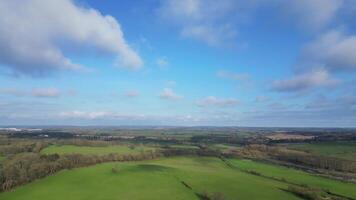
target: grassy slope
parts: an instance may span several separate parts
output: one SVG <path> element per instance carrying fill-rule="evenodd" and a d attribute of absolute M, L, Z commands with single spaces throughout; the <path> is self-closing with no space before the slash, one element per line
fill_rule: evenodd
<path fill-rule="evenodd" d="M 145 199 L 198 199 L 194 193 L 206 191 L 211 192 L 220 192 L 224 194 L 227 199 L 252 200 L 262 199 L 281 200 L 295 200 L 299 198 L 282 191 L 278 188 L 287 188 L 286 184 L 241 172 L 235 169 L 229 168 L 220 160 L 216 158 L 180 158 L 171 158 L 142 162 L 118 163 L 108 163 L 86 168 L 76 169 L 68 171 L 62 171 L 57 174 L 18 188 L 12 191 L 0 194 L 0 199 L 5 200 L 42 200 L 46 199 L 59 200 L 65 199 L 70 200 L 93 199 L 97 200 L 120 199 L 129 199 L 136 200 Z M 194 189 L 191 190 L 183 185 L 180 181 L 184 181 Z M 118 169 L 118 173 L 112 173 L 113 166 Z"/>
<path fill-rule="evenodd" d="M 96 147 L 81 146 L 67 145 L 60 146 L 54 145 L 52 145 L 42 150 L 41 153 L 46 154 L 52 154 L 56 153 L 61 154 L 78 153 L 83 154 L 104 154 L 115 153 L 126 154 L 139 153 L 142 151 L 153 150 L 154 148 L 142 146 L 135 146 L 135 148 L 130 150 L 129 146 L 124 145 L 120 146 L 116 146 Z"/>
<path fill-rule="evenodd" d="M 263 175 L 270 177 L 283 178 L 288 181 L 299 184 L 306 184 L 310 186 L 317 187 L 330 190 L 332 192 L 354 198 L 356 198 L 356 184 L 346 183 L 338 181 L 316 176 L 311 175 L 305 172 L 293 169 L 280 166 L 273 165 L 261 163 L 256 162 L 248 160 L 231 160 L 230 162 L 235 166 L 240 169 L 247 170 L 252 170 L 260 173 Z"/>
<path fill-rule="evenodd" d="M 356 142 L 327 142 L 325 143 L 305 144 L 297 144 L 292 146 L 292 148 L 309 151 L 312 153 L 314 153 L 328 156 L 332 156 L 347 159 L 356 160 Z"/>

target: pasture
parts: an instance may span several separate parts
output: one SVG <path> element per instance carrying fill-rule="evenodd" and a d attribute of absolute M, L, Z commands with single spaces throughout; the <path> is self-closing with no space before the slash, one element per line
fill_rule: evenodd
<path fill-rule="evenodd" d="M 195 199 L 199 200 L 199 195 L 204 193 L 222 195 L 225 199 L 256 200 L 260 199 L 289 200 L 296 200 L 300 198 L 282 190 L 288 187 L 288 184 L 284 182 L 250 174 L 242 171 L 247 168 L 256 170 L 265 171 L 267 176 L 283 176 L 289 181 L 298 182 L 327 188 L 332 186 L 331 190 L 355 198 L 355 185 L 348 184 L 312 176 L 306 173 L 294 170 L 242 160 L 237 160 L 233 159 L 228 161 L 234 166 L 233 168 L 218 158 L 194 157 L 175 157 L 173 158 L 166 158 L 148 161 L 107 163 L 85 168 L 81 168 L 70 170 L 64 170 L 56 174 L 17 188 L 11 191 L 0 194 L 0 199 L 7 200 L 42 200 L 50 198 L 53 200 L 67 199 L 65 200 L 90 199 L 100 200 L 109 199 L 133 199 L 137 200 L 146 199 L 183 199 Z"/>
<path fill-rule="evenodd" d="M 279 189 L 287 187 L 286 184 L 271 180 L 266 179 L 237 171 L 226 166 L 224 162 L 216 158 L 200 158 L 190 157 L 186 158 L 180 157 L 141 162 L 115 163 L 109 163 L 97 165 L 92 167 L 69 170 L 62 171 L 56 174 L 15 189 L 11 191 L 0 194 L 0 199 L 7 200 L 43 200 L 49 197 L 53 200 L 68 199 L 66 200 L 83 199 L 94 199 L 98 200 L 105 199 L 157 199 L 158 196 L 161 199 L 199 199 L 197 193 L 209 192 L 214 193 L 218 192 L 224 195 L 226 199 L 268 199 L 283 200 L 287 199 L 296 200 L 298 198 Z M 257 194 L 255 190 L 261 190 Z"/>
<path fill-rule="evenodd" d="M 234 159 L 229 161 L 233 166 L 239 169 L 243 170 L 256 172 L 266 177 L 269 177 L 291 183 L 302 185 L 307 185 L 313 187 L 329 190 L 330 192 L 349 197 L 356 198 L 356 184 L 348 183 L 343 182 L 322 177 L 310 174 L 303 171 L 297 170 L 290 168 L 275 165 L 256 162 L 249 160 L 240 160 Z"/>

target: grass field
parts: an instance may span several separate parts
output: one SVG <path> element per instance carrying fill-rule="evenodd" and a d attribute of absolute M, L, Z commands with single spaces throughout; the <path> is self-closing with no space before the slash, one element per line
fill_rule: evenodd
<path fill-rule="evenodd" d="M 170 145 L 168 146 L 172 148 L 185 149 L 199 149 L 199 147 L 197 146 L 186 144 L 177 144 L 175 145 Z"/>
<path fill-rule="evenodd" d="M 62 154 L 78 153 L 83 154 L 95 154 L 99 155 L 112 153 L 127 154 L 132 154 L 139 153 L 143 151 L 154 150 L 154 147 L 140 146 L 137 145 L 133 147 L 135 148 L 130 148 L 130 147 L 126 145 L 114 146 L 94 147 L 83 146 L 65 145 L 60 146 L 56 145 L 52 145 L 48 147 L 47 147 L 41 151 L 41 153 L 46 154 L 55 154 L 53 153 Z"/>
<path fill-rule="evenodd" d="M 300 150 L 307 151 L 312 153 L 317 154 L 328 156 L 330 156 L 347 159 L 352 160 L 356 160 L 356 142 L 325 142 L 323 143 L 302 144 L 296 144 L 291 146 L 292 148 Z"/>
<path fill-rule="evenodd" d="M 338 192 L 355 198 L 355 185 L 350 185 L 336 181 L 315 177 L 305 173 L 294 170 L 242 160 L 229 160 L 235 167 L 231 168 L 218 158 L 184 157 L 176 157 L 150 161 L 100 164 L 92 167 L 69 170 L 62 171 L 56 174 L 15 189 L 15 190 L 0 194 L 0 199 L 5 200 L 41 200 L 48 199 L 57 200 L 64 199 L 68 200 L 89 199 L 101 200 L 116 199 L 131 199 L 136 200 L 146 199 L 150 200 L 158 199 L 199 199 L 196 193 L 206 192 L 211 193 L 218 192 L 224 195 L 226 199 L 253 200 L 267 199 L 280 200 L 296 200 L 300 198 L 284 191 L 280 188 L 287 188 L 288 184 L 283 182 L 249 174 L 239 170 L 249 168 L 256 170 L 267 171 L 265 175 L 274 176 L 283 176 L 289 181 L 306 183 L 307 184 L 328 188 L 332 186 L 331 191 Z M 117 169 L 114 173 L 112 168 Z"/>
<path fill-rule="evenodd" d="M 356 184 L 346 183 L 317 176 L 311 175 L 307 173 L 302 171 L 280 166 L 268 164 L 261 163 L 248 160 L 235 160 L 230 161 L 232 165 L 238 168 L 238 169 L 254 171 L 268 177 L 272 177 L 280 179 L 284 179 L 288 182 L 299 184 L 305 184 L 312 187 L 316 187 L 329 190 L 329 191 L 349 197 L 356 198 Z"/>
<path fill-rule="evenodd" d="M 185 158 L 181 157 L 145 162 L 119 163 L 110 163 L 97 165 L 92 167 L 63 171 L 54 175 L 18 188 L 12 191 L 0 194 L 0 199 L 5 200 L 42 200 L 47 199 L 58 200 L 67 199 L 65 200 L 92 199 L 98 200 L 115 199 L 146 199 L 150 200 L 163 199 L 180 199 L 184 200 L 195 199 L 199 199 L 195 193 L 204 191 L 213 192 L 220 192 L 224 194 L 227 199 L 251 199 L 296 200 L 298 198 L 279 189 L 287 187 L 286 184 L 241 172 L 227 167 L 223 162 L 218 159 L 212 158 Z M 117 168 L 117 173 L 112 173 L 112 168 Z M 184 185 L 181 181 L 187 183 L 192 189 Z"/>
<path fill-rule="evenodd" d="M 238 150 L 242 148 L 241 146 L 235 146 L 223 144 L 217 144 L 213 145 L 213 147 L 225 153 L 235 150 Z"/>

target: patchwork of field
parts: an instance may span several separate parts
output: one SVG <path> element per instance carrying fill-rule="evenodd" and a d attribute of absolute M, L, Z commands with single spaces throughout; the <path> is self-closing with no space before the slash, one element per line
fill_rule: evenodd
<path fill-rule="evenodd" d="M 262 175 L 264 177 L 269 177 L 269 178 L 282 180 L 289 183 L 301 185 L 307 185 L 311 187 L 319 188 L 324 189 L 329 191 L 343 196 L 350 197 L 356 199 L 356 184 L 348 183 L 330 179 L 310 174 L 303 171 L 297 170 L 290 168 L 275 165 L 256 162 L 249 160 L 240 160 L 234 159 L 229 162 L 235 167 L 244 171 L 252 171 Z"/>
<path fill-rule="evenodd" d="M 232 151 L 241 149 L 243 147 L 239 146 L 235 145 L 235 146 L 223 144 L 216 144 L 212 146 L 214 147 L 212 148 L 215 148 L 221 151 L 221 152 L 225 152 L 224 153 Z"/>
<path fill-rule="evenodd" d="M 85 168 L 62 171 L 56 174 L 17 188 L 11 191 L 0 194 L 0 200 L 42 200 L 47 199 L 58 200 L 91 199 L 95 200 L 114 199 L 134 199 L 138 200 L 145 199 L 180 199 L 184 200 L 195 199 L 199 200 L 199 194 L 205 193 L 222 195 L 227 199 L 252 200 L 266 199 L 281 200 L 296 200 L 300 198 L 282 190 L 288 187 L 288 183 L 261 176 L 246 173 L 244 169 L 259 171 L 265 176 L 282 177 L 291 182 L 300 183 L 321 187 L 342 195 L 356 198 L 355 185 L 318 177 L 296 170 L 244 160 L 237 160 L 233 159 L 225 162 L 217 158 L 195 157 L 174 157 L 148 161 L 107 163 Z"/>
<path fill-rule="evenodd" d="M 268 138 L 272 140 L 305 140 L 312 139 L 315 137 L 313 136 L 309 136 L 297 134 L 291 134 L 280 133 L 276 134 L 268 135 L 265 137 Z"/>
<path fill-rule="evenodd" d="M 291 145 L 292 148 L 300 150 L 307 151 L 312 153 L 317 154 L 328 156 L 330 156 L 347 159 L 352 160 L 356 160 L 356 142 L 324 142 L 322 143 L 313 143 L 297 144 Z"/>
<path fill-rule="evenodd" d="M 46 154 L 69 154 L 73 153 L 84 154 L 91 154 L 100 155 L 113 153 L 126 154 L 136 154 L 147 151 L 156 149 L 155 148 L 141 145 L 130 146 L 124 145 L 109 146 L 97 147 L 82 146 L 68 145 L 51 145 L 51 146 L 44 148 L 41 152 L 41 153 Z"/>

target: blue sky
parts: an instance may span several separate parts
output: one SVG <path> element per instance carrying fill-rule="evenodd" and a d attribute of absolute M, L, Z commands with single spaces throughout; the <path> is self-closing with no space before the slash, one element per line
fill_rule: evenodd
<path fill-rule="evenodd" d="M 0 125 L 174 125 L 195 126 L 199 125 L 232 126 L 356 127 L 356 3 L 352 0 L 255 0 L 247 2 L 242 0 L 222 0 L 218 2 L 211 0 L 147 0 L 139 1 L 109 0 L 51 0 L 47 1 L 33 0 L 20 1 L 6 0 L 0 2 Z"/>

